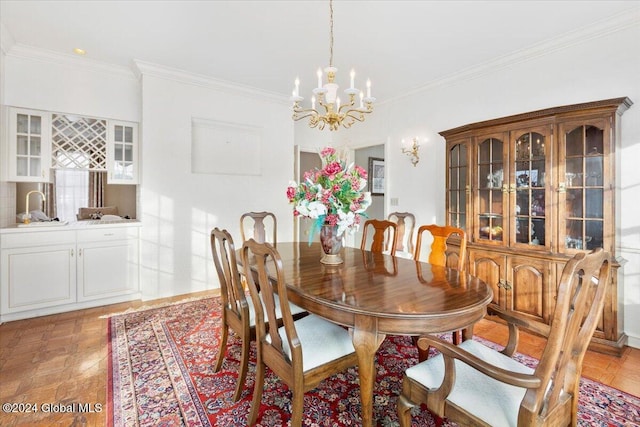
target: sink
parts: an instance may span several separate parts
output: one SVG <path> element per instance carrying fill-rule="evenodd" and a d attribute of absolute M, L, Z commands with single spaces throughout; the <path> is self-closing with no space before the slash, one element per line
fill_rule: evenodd
<path fill-rule="evenodd" d="M 68 221 L 45 221 L 41 222 L 32 222 L 28 224 L 20 223 L 16 226 L 19 227 L 33 228 L 48 227 L 57 227 L 64 226 L 68 224 Z"/>

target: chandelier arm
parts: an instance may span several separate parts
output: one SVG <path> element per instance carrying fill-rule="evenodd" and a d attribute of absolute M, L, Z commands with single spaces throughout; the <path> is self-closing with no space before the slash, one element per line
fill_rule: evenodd
<path fill-rule="evenodd" d="M 338 113 L 341 114 L 344 112 L 342 111 L 348 109 L 348 111 L 355 110 L 350 108 L 351 107 L 352 107 L 355 105 L 354 100 L 349 101 L 351 102 L 341 105 L 339 109 L 338 108 Z"/>
<path fill-rule="evenodd" d="M 297 121 L 309 117 L 319 116 L 315 110 L 303 110 L 301 111 L 294 111 L 292 118 Z"/>
<path fill-rule="evenodd" d="M 350 117 L 362 123 L 365 119 L 364 114 L 366 113 L 370 113 L 370 111 L 363 111 L 355 109 L 354 109 L 346 111 L 345 113 L 345 117 Z"/>

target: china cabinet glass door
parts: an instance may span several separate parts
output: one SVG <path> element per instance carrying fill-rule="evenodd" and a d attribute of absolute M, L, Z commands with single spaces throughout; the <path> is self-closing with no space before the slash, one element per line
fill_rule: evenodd
<path fill-rule="evenodd" d="M 448 224 L 463 229 L 468 233 L 467 222 L 467 206 L 469 191 L 468 177 L 469 175 L 469 161 L 468 157 L 469 147 L 469 141 L 459 143 L 457 142 L 449 145 L 447 178 L 448 178 L 448 196 L 447 206 Z"/>
<path fill-rule="evenodd" d="M 559 243 L 561 250 L 589 250 L 605 246 L 605 219 L 611 204 L 604 177 L 611 173 L 606 170 L 609 144 L 605 139 L 608 132 L 606 120 L 599 120 L 591 123 L 565 124 L 561 127 L 561 138 L 560 157 L 561 161 L 559 190 L 561 209 L 561 217 Z"/>
<path fill-rule="evenodd" d="M 514 145 L 512 152 L 513 173 L 511 178 L 510 189 L 511 194 L 515 194 L 515 199 L 512 208 L 515 215 L 515 227 L 512 238 L 516 244 L 525 244 L 531 246 L 549 246 L 547 227 L 549 220 L 550 211 L 545 208 L 549 207 L 547 188 L 547 164 L 548 158 L 547 153 L 548 147 L 546 130 L 542 128 L 511 132 Z"/>
<path fill-rule="evenodd" d="M 504 159 L 505 151 L 505 145 L 502 135 L 496 137 L 492 136 L 480 138 L 477 147 L 477 170 L 475 186 L 476 202 L 476 219 L 475 224 L 477 228 L 475 234 L 478 240 L 485 242 L 494 242 L 502 245 L 507 234 L 503 231 L 506 225 L 505 217 L 507 198 L 506 200 L 505 165 Z"/>

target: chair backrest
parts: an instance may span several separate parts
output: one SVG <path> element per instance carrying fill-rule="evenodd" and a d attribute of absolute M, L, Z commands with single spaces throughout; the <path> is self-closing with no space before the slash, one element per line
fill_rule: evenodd
<path fill-rule="evenodd" d="M 575 421 L 577 410 L 580 379 L 583 359 L 604 307 L 605 298 L 611 283 L 610 268 L 610 254 L 599 247 L 590 253 L 577 253 L 564 267 L 558 288 L 556 304 L 546 345 L 534 375 L 542 380 L 540 387 L 528 390 L 521 404 L 518 425 L 527 425 L 556 411 L 550 418 L 557 421 L 558 407 L 563 405 L 565 414 L 570 410 Z M 567 394 L 574 397 L 568 409 Z"/>
<path fill-rule="evenodd" d="M 434 224 L 420 226 L 417 233 L 417 238 L 414 259 L 419 261 L 424 231 L 429 231 L 433 237 L 433 241 L 431 245 L 428 261 L 431 264 L 453 268 L 460 270 L 465 270 L 466 254 L 466 233 L 462 229 L 450 226 L 440 226 Z M 448 247 L 447 241 L 451 235 L 458 235 L 460 239 L 457 250 Z"/>
<path fill-rule="evenodd" d="M 386 250 L 390 255 L 395 255 L 397 244 L 397 224 L 394 222 L 386 220 L 382 220 L 370 219 L 365 222 L 363 228 L 363 232 L 361 244 L 361 249 L 381 253 Z M 369 231 L 373 233 L 370 247 L 367 243 Z M 389 248 L 386 249 L 388 241 L 390 243 Z"/>
<path fill-rule="evenodd" d="M 221 289 L 221 296 L 224 309 L 223 312 L 223 320 L 229 316 L 233 316 L 238 319 L 246 319 L 246 324 L 249 325 L 249 309 L 241 279 L 238 271 L 235 248 L 232 237 L 227 230 L 221 230 L 217 227 L 211 231 L 210 239 L 214 263 L 217 271 Z"/>
<path fill-rule="evenodd" d="M 413 236 L 415 227 L 415 216 L 408 212 L 394 212 L 389 214 L 387 219 L 397 223 L 397 234 L 398 232 L 396 252 L 404 252 L 414 256 Z M 390 250 L 389 246 L 386 250 Z"/>
<path fill-rule="evenodd" d="M 274 214 L 270 212 L 248 212 L 240 216 L 240 223 L 241 235 L 243 242 L 251 238 L 260 243 L 268 242 L 276 246 L 277 244 L 277 220 Z M 271 231 L 271 233 L 267 233 L 267 229 Z"/>
<path fill-rule="evenodd" d="M 260 340 L 261 346 L 272 349 L 263 351 L 264 361 L 271 367 L 267 356 L 272 362 L 273 358 L 281 359 L 279 365 L 285 371 L 293 369 L 302 374 L 302 349 L 297 334 L 287 296 L 287 292 L 281 257 L 273 245 L 266 243 L 260 243 L 253 239 L 244 242 L 241 255 L 249 290 L 256 312 L 256 340 Z M 291 352 L 291 359 L 286 357 L 282 339 L 278 331 L 279 323 L 276 308 L 277 303 L 281 312 L 282 323 L 285 329 L 289 348 Z M 280 376 L 287 375 L 282 372 L 276 372 Z M 269 277 L 275 274 L 275 280 Z M 259 296 L 262 295 L 262 304 Z"/>

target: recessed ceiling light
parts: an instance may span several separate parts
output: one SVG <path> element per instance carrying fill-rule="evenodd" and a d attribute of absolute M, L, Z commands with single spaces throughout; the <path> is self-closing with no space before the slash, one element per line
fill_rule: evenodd
<path fill-rule="evenodd" d="M 74 48 L 73 51 L 75 54 L 80 55 L 85 55 L 86 53 L 86 51 L 80 48 Z"/>

